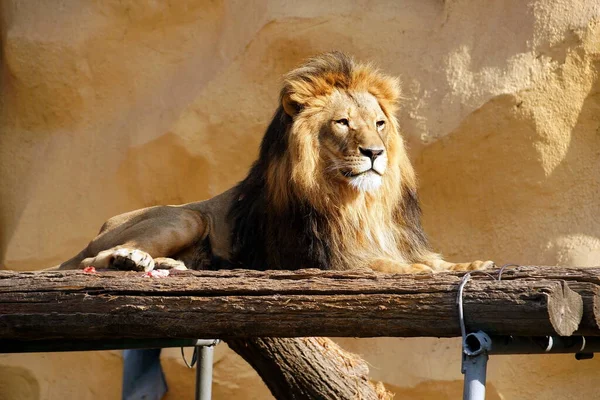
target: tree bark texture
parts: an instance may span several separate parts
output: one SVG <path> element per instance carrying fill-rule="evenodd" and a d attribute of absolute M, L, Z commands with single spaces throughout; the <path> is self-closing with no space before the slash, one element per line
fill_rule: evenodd
<path fill-rule="evenodd" d="M 582 320 L 578 329 L 574 334 L 577 335 L 589 335 L 596 336 L 600 334 L 600 268 L 570 268 L 550 267 L 528 266 L 521 266 L 517 268 L 509 268 L 504 271 L 501 277 L 502 280 L 527 279 L 539 279 L 560 280 L 564 281 L 568 284 L 569 288 L 577 292 L 582 298 L 584 307 Z"/>

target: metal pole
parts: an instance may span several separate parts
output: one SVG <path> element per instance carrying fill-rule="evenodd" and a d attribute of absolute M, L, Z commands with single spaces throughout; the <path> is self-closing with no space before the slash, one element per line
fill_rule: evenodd
<path fill-rule="evenodd" d="M 600 351 L 600 337 L 596 337 L 572 336 L 568 337 L 554 336 L 532 337 L 506 336 L 491 336 L 493 346 L 489 355 L 517 354 L 554 354 L 575 353 L 577 359 L 591 358 L 592 354 Z"/>
<path fill-rule="evenodd" d="M 466 335 L 463 345 L 462 368 L 462 372 L 465 376 L 464 381 L 463 400 L 485 400 L 486 371 L 487 369 L 488 353 L 491 348 L 491 340 L 488 335 L 481 331 Z"/>
<path fill-rule="evenodd" d="M 199 340 L 195 347 L 198 357 L 196 368 L 196 387 L 195 400 L 211 400 L 212 392 L 212 377 L 213 369 L 214 347 L 218 342 L 218 340 Z"/>

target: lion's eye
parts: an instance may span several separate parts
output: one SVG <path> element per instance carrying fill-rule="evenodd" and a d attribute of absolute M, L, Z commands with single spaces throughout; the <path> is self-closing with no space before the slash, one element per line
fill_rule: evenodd
<path fill-rule="evenodd" d="M 382 129 L 384 126 L 385 125 L 385 121 L 381 120 L 376 122 L 376 125 L 378 129 Z"/>
<path fill-rule="evenodd" d="M 345 126 L 349 126 L 349 122 L 348 119 L 344 118 L 340 119 L 339 119 L 335 121 L 338 124 Z"/>

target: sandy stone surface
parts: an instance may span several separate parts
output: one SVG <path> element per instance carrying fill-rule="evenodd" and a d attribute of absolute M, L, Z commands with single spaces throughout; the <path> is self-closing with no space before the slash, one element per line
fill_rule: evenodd
<path fill-rule="evenodd" d="M 600 266 L 600 2 L 596 0 L 510 0 L 497 2 L 472 0 L 367 2 L 179 0 L 175 2 L 6 0 L 0 3 L 2 62 L 0 97 L 0 268 L 27 270 L 52 266 L 79 251 L 110 216 L 144 206 L 194 201 L 216 195 L 241 180 L 256 155 L 260 138 L 275 108 L 281 75 L 310 55 L 333 49 L 345 51 L 403 78 L 404 104 L 399 116 L 420 181 L 426 229 L 435 247 L 451 260 L 492 259 L 498 262 L 576 266 Z M 0 356 L 0 398 L 21 400 L 110 399 L 120 397 L 120 353 L 88 353 Z M 365 357 L 370 363 L 374 379 L 382 380 L 403 399 L 454 399 L 460 394 L 459 345 L 457 340 L 411 339 L 342 339 L 343 346 Z M 596 385 L 599 360 L 575 361 L 572 356 L 499 357 L 489 362 L 490 399 L 600 399 Z M 215 399 L 266 399 L 269 392 L 240 358 L 220 345 L 215 370 Z M 186 370 L 177 353 L 164 352 L 165 368 L 172 389 L 168 399 L 192 399 L 193 371 Z"/>

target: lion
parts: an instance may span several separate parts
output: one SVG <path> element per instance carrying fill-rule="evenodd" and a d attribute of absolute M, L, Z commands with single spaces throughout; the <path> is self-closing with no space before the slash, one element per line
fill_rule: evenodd
<path fill-rule="evenodd" d="M 259 155 L 246 177 L 236 186 L 209 200 L 181 205 L 149 207 L 109 218 L 98 234 L 79 254 L 55 268 L 74 269 L 89 266 L 130 270 L 247 268 L 255 270 L 317 268 L 327 270 L 367 269 L 389 273 L 411 273 L 490 268 L 493 262 L 450 263 L 431 250 L 422 227 L 415 172 L 409 160 L 396 116 L 400 98 L 400 81 L 366 64 L 362 64 L 339 52 L 330 52 L 313 58 L 285 75 L 278 108 L 262 140 Z"/>

